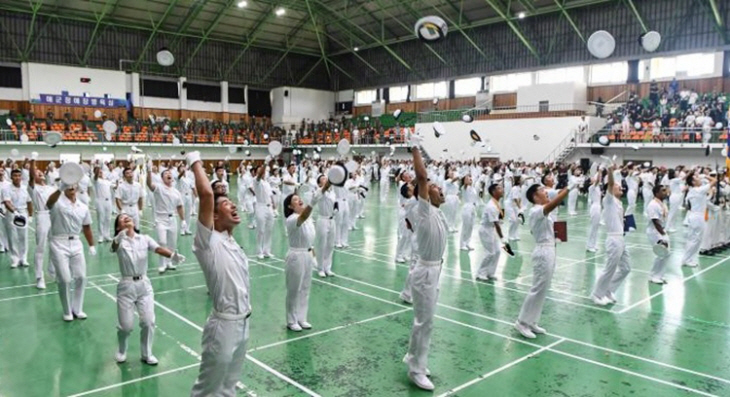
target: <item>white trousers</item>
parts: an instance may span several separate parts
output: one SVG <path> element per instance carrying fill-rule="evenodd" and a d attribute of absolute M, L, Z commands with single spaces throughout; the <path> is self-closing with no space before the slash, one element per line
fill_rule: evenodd
<path fill-rule="evenodd" d="M 518 321 L 527 325 L 537 325 L 539 322 L 548 290 L 549 290 L 555 267 L 556 254 L 554 245 L 550 244 L 536 246 L 533 251 L 531 257 L 533 264 L 533 283 L 531 288 L 523 303 L 519 314 Z"/>
<path fill-rule="evenodd" d="M 647 211 L 648 205 L 654 197 L 652 189 L 650 189 L 642 188 L 642 196 L 643 200 L 644 210 L 643 212 L 645 216 L 647 215 Z"/>
<path fill-rule="evenodd" d="M 286 258 L 286 263 L 285 274 L 287 291 L 286 298 L 286 319 L 288 325 L 301 324 L 307 321 L 309 300 L 312 278 L 312 268 L 314 260 L 312 253 L 306 250 L 290 250 Z"/>
<path fill-rule="evenodd" d="M 633 215 L 635 212 L 637 200 L 637 196 L 638 194 L 637 190 L 631 189 L 630 188 L 627 192 L 627 207 L 625 213 L 625 215 Z"/>
<path fill-rule="evenodd" d="M 682 197 L 681 193 L 677 194 L 671 194 L 669 198 L 669 208 L 667 220 L 667 229 L 674 229 L 674 225 L 676 221 L 676 217 L 681 207 L 682 203 Z"/>
<path fill-rule="evenodd" d="M 588 232 L 588 236 L 586 244 L 586 248 L 596 250 L 597 248 L 597 242 L 598 232 L 600 227 L 601 215 L 601 207 L 600 203 L 595 203 L 591 205 L 590 212 L 590 228 Z"/>
<path fill-rule="evenodd" d="M 98 221 L 99 239 L 112 240 L 111 229 L 112 231 L 111 220 L 111 213 L 112 205 L 110 200 L 96 200 L 96 209 Z"/>
<path fill-rule="evenodd" d="M 408 351 L 404 359 L 409 368 L 409 372 L 420 374 L 425 374 L 428 364 L 428 354 L 433 327 L 433 320 L 436 309 L 439 291 L 439 279 L 442 265 L 432 263 L 426 264 L 419 260 L 416 264 L 411 275 L 414 319 L 410 339 Z"/>
<path fill-rule="evenodd" d="M 575 215 L 577 212 L 577 201 L 579 193 L 579 191 L 577 188 L 569 191 L 568 198 L 568 207 L 569 215 Z"/>
<path fill-rule="evenodd" d="M 413 232 L 408 229 L 406 221 L 404 217 L 400 217 L 398 224 L 398 237 L 396 249 L 396 259 L 410 259 L 412 253 L 411 250 L 411 240 L 413 236 Z"/>
<path fill-rule="evenodd" d="M 13 214 L 9 214 L 5 220 L 8 233 L 8 239 L 11 263 L 16 264 L 21 264 L 19 263 L 27 264 L 28 241 L 28 224 L 24 227 L 18 227 L 13 224 Z M 27 210 L 19 210 L 18 212 L 25 217 L 27 222 L 29 222 Z"/>
<path fill-rule="evenodd" d="M 700 247 L 704 236 L 707 223 L 704 219 L 704 214 L 702 213 L 692 211 L 688 213 L 688 228 L 686 234 L 685 250 L 683 255 L 682 264 L 698 264 Z"/>
<path fill-rule="evenodd" d="M 336 231 L 335 245 L 340 246 L 349 245 L 349 221 L 350 215 L 348 203 L 347 201 L 338 201 L 339 205 L 339 211 L 335 213 Z"/>
<path fill-rule="evenodd" d="M 83 311 L 83 303 L 86 284 L 86 266 L 82 243 L 76 235 L 72 241 L 65 236 L 51 237 L 50 242 L 50 254 L 51 262 L 55 268 L 58 285 L 58 289 L 64 315 L 70 315 L 74 313 L 79 313 Z M 73 298 L 71 295 L 71 281 L 74 281 L 74 291 Z"/>
<path fill-rule="evenodd" d="M 187 226 L 187 230 L 183 231 L 187 233 L 191 233 L 191 226 L 192 228 L 191 222 L 193 206 L 193 196 L 188 194 L 189 195 L 183 195 L 183 218 Z"/>
<path fill-rule="evenodd" d="M 349 217 L 349 225 L 348 225 L 350 229 L 355 229 L 356 227 L 358 204 L 359 200 L 354 198 L 351 196 L 348 201 L 349 207 L 349 213 L 348 211 Z"/>
<path fill-rule="evenodd" d="M 650 273 L 650 278 L 657 279 L 661 279 L 664 277 L 666 268 L 668 261 L 671 256 L 671 252 L 667 252 L 667 255 L 659 256 L 655 254 L 655 258 Z M 652 246 L 656 245 L 659 240 L 658 234 L 647 234 L 648 240 L 650 245 Z"/>
<path fill-rule="evenodd" d="M 272 233 L 274 220 L 272 207 L 262 204 L 257 204 L 255 213 L 257 230 L 257 246 L 258 254 L 271 254 Z"/>
<path fill-rule="evenodd" d="M 506 215 L 509 221 L 508 235 L 508 239 L 513 240 L 519 238 L 519 217 L 518 219 L 519 212 L 516 207 L 512 206 L 508 206 L 506 209 Z"/>
<path fill-rule="evenodd" d="M 380 195 L 380 202 L 382 203 L 386 201 L 390 189 L 390 185 L 389 180 L 385 179 L 381 179 L 380 182 L 380 191 L 379 189 Z"/>
<path fill-rule="evenodd" d="M 441 207 L 443 211 L 446 220 L 449 228 L 452 230 L 456 228 L 457 220 L 457 216 L 459 203 L 459 199 L 457 195 L 453 194 L 450 194 L 445 197 L 445 202 Z"/>
<path fill-rule="evenodd" d="M 629 264 L 630 258 L 625 241 L 623 236 L 613 235 L 609 235 L 606 239 L 606 264 L 601 274 L 597 280 L 593 292 L 593 296 L 600 298 L 606 297 L 609 292 L 614 293 L 629 274 L 631 269 Z"/>
<path fill-rule="evenodd" d="M 178 228 L 177 220 L 175 216 L 172 216 L 159 214 L 156 216 L 155 227 L 158 238 L 158 244 L 169 249 L 174 252 L 177 250 Z M 158 265 L 160 269 L 166 268 L 171 265 L 171 259 L 162 256 L 158 256 Z"/>
<path fill-rule="evenodd" d="M 137 204 L 129 205 L 124 204 L 122 207 L 122 213 L 126 214 L 132 218 L 136 227 L 141 227 L 140 222 L 139 212 Z"/>
<path fill-rule="evenodd" d="M 36 246 L 34 255 L 35 271 L 36 280 L 37 278 L 43 279 L 44 277 L 43 268 L 44 256 L 48 242 L 49 235 L 51 224 L 50 213 L 46 211 L 35 213 L 36 226 L 35 237 Z"/>
<path fill-rule="evenodd" d="M 470 247 L 474 223 L 476 212 L 476 205 L 471 203 L 465 203 L 462 208 L 462 221 L 460 241 L 461 243 L 461 247 Z"/>
<path fill-rule="evenodd" d="M 229 320 L 222 319 L 213 314 L 209 317 L 204 329 L 202 339 L 202 359 L 199 374 L 191 392 L 191 397 L 233 397 L 237 395 L 235 387 L 241 376 L 241 372 L 246 353 L 246 346 L 249 336 L 249 319 Z"/>
<path fill-rule="evenodd" d="M 133 330 L 134 316 L 135 307 L 139 315 L 139 323 L 141 330 L 140 345 L 142 358 L 147 358 L 152 356 L 152 346 L 155 328 L 154 297 L 151 283 L 147 277 L 143 277 L 140 281 L 124 280 L 120 281 L 117 288 L 118 330 L 117 334 L 118 338 L 119 352 L 126 353 L 128 344 L 127 343 L 128 338 Z"/>
<path fill-rule="evenodd" d="M 482 278 L 493 277 L 495 274 L 500 256 L 500 241 L 494 227 L 486 228 L 482 226 L 479 230 L 479 238 L 485 250 L 485 256 L 481 262 L 477 272 L 477 277 Z"/>
<path fill-rule="evenodd" d="M 4 251 L 9 249 L 8 234 L 8 229 L 6 221 L 7 217 L 12 217 L 12 214 L 7 213 L 4 218 L 0 218 L 0 250 Z"/>
<path fill-rule="evenodd" d="M 332 267 L 332 262 L 335 240 L 335 220 L 328 217 L 320 217 L 316 224 L 316 253 L 318 268 L 319 271 L 330 272 Z"/>

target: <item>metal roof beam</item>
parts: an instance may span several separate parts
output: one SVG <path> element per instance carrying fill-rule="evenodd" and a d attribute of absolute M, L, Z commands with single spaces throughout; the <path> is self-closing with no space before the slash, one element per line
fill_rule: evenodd
<path fill-rule="evenodd" d="M 410 31 L 411 27 L 407 26 L 401 19 L 394 16 L 388 11 L 386 11 L 382 4 L 379 0 L 375 0 L 378 5 L 389 15 L 401 26 L 407 31 Z M 430 44 L 423 42 L 424 46 L 440 60 L 444 65 L 451 66 L 437 51 L 432 48 Z M 412 15 L 419 19 L 419 14 L 407 1 L 403 3 Z"/>
<path fill-rule="evenodd" d="M 32 15 L 30 27 L 26 38 L 26 42 L 25 49 L 22 56 L 25 59 L 27 59 L 33 36 L 34 28 L 36 20 L 38 13 L 43 3 L 41 0 L 39 0 L 35 3 L 31 2 Z"/>
<path fill-rule="evenodd" d="M 560 0 L 554 0 L 555 4 L 559 7 L 562 13 L 567 19 L 571 26 L 577 34 L 581 40 L 585 43 L 587 41 L 586 40 L 583 34 L 567 11 L 563 6 L 563 5 Z M 565 0 L 563 0 L 564 4 Z"/>
<path fill-rule="evenodd" d="M 720 12 L 717 4 L 715 0 L 708 0 L 714 16 L 716 24 L 719 28 L 724 30 L 724 25 L 721 13 Z"/>
<path fill-rule="evenodd" d="M 524 35 L 519 28 L 513 21 L 510 16 L 506 14 L 499 4 L 494 0 L 484 0 L 508 25 L 512 29 L 515 34 L 520 40 L 536 58 L 540 61 L 540 55 L 534 47 L 530 42 Z"/>
<path fill-rule="evenodd" d="M 244 47 L 234 59 L 234 60 L 229 67 L 224 73 L 223 79 L 226 79 L 235 66 L 239 63 L 243 56 L 254 43 L 258 34 L 259 34 L 259 30 L 263 25 L 266 20 L 271 17 L 274 6 L 270 5 L 264 13 L 262 17 L 259 19 L 251 30 L 247 35 L 247 40 L 244 45 Z"/>
<path fill-rule="evenodd" d="M 352 54 L 366 65 L 377 74 L 380 75 L 380 72 L 373 66 L 368 62 L 361 56 L 354 49 L 338 40 L 337 38 L 325 31 L 323 33 L 336 43 L 344 47 L 344 48 L 348 48 Z"/>
<path fill-rule="evenodd" d="M 176 33 L 182 33 L 188 30 L 189 27 L 206 5 L 206 1 L 199 1 L 195 3 L 194 8 L 189 9 L 182 22 L 178 27 Z M 182 36 L 175 36 L 170 46 L 173 48 L 177 49 Z"/>
<path fill-rule="evenodd" d="M 460 24 L 456 23 L 452 20 L 444 13 L 439 10 L 435 7 L 433 8 L 440 14 L 449 22 L 451 26 L 461 33 L 463 37 L 467 40 L 467 42 L 471 44 L 484 59 L 493 64 L 495 64 L 497 60 L 496 58 L 488 56 L 465 31 L 465 30 L 461 28 Z"/>
<path fill-rule="evenodd" d="M 328 65 L 325 47 L 320 36 L 319 31 L 315 17 L 310 4 L 309 0 L 305 0 L 305 1 L 312 24 L 315 30 L 315 32 L 322 56 L 325 61 L 325 66 L 329 77 L 331 80 L 331 72 Z"/>
<path fill-rule="evenodd" d="M 162 25 L 171 11 L 177 4 L 178 0 L 172 0 L 166 9 L 164 13 L 160 19 L 153 27 L 152 31 L 139 56 L 133 67 L 133 70 L 138 70 L 139 65 L 145 57 L 149 47 L 157 34 L 161 25 Z"/>
<path fill-rule="evenodd" d="M 82 59 L 82 63 L 85 67 L 97 37 L 97 33 L 105 16 L 107 15 L 107 11 L 111 0 L 107 0 L 104 5 L 101 15 L 97 15 L 96 10 L 94 10 L 95 17 L 97 21 L 93 30 Z M 120 0 L 114 0 L 112 10 L 115 10 Z"/>
<path fill-rule="evenodd" d="M 625 0 L 628 4 L 633 13 L 640 24 L 644 33 L 648 32 L 648 29 L 642 17 L 638 11 L 633 1 L 634 0 Z"/>
<path fill-rule="evenodd" d="M 320 57 L 317 62 L 313 64 L 313 65 L 304 75 L 297 83 L 296 85 L 299 86 L 303 83 L 310 74 L 315 70 L 318 65 L 322 62 L 323 58 Z"/>
<path fill-rule="evenodd" d="M 181 70 L 186 71 L 189 65 L 197 54 L 200 49 L 207 40 L 210 34 L 217 26 L 221 19 L 233 4 L 235 0 L 228 0 L 228 2 L 224 4 L 224 6 L 218 13 L 207 30 L 204 32 L 203 36 L 191 54 L 187 56 L 187 60 Z"/>

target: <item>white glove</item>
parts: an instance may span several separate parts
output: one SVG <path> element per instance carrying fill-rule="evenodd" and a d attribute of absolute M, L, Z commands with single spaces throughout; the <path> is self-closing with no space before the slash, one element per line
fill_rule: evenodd
<path fill-rule="evenodd" d="M 182 230 L 186 230 L 188 229 L 187 222 L 183 220 L 180 225 L 180 227 Z"/>
<path fill-rule="evenodd" d="M 151 171 L 152 170 L 153 164 L 152 160 L 148 160 L 147 165 L 147 169 Z"/>
<path fill-rule="evenodd" d="M 271 155 L 267 155 L 264 161 L 266 163 L 264 164 L 269 164 L 272 160 L 272 159 Z"/>
<path fill-rule="evenodd" d="M 186 154 L 186 163 L 189 169 L 190 168 L 191 168 L 194 163 L 201 161 L 200 151 L 194 151 Z"/>
<path fill-rule="evenodd" d="M 170 259 L 174 265 L 177 265 L 184 262 L 186 258 L 182 255 L 176 252 L 174 252 Z"/>
<path fill-rule="evenodd" d="M 409 140 L 409 146 L 412 147 L 417 147 L 421 145 L 423 141 L 423 136 L 416 134 L 415 134 L 411 136 Z"/>
<path fill-rule="evenodd" d="M 91 256 L 95 256 L 97 255 L 97 251 L 95 247 L 96 246 L 90 246 L 89 249 L 89 255 Z"/>
<path fill-rule="evenodd" d="M 34 152 L 36 151 L 32 152 L 31 153 L 31 160 L 37 160 L 39 155 L 38 152 Z"/>

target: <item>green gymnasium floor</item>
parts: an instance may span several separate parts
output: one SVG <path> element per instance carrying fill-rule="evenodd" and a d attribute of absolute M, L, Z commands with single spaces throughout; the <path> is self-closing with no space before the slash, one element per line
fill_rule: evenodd
<path fill-rule="evenodd" d="M 671 236 L 674 247 L 668 285 L 662 288 L 647 283 L 653 256 L 644 235 L 645 219 L 637 219 L 640 231 L 628 236 L 633 270 L 618 293 L 619 305 L 596 307 L 589 298 L 591 288 L 605 261 L 605 251 L 591 254 L 584 250 L 588 220 L 584 201 L 579 202 L 580 215 L 569 219 L 569 242 L 559 245 L 557 267 L 541 323 L 550 333 L 531 341 L 522 338 L 511 328 L 530 284 L 532 271 L 528 253 L 534 245 L 526 227 L 516 248 L 523 255 L 500 262 L 496 284 L 475 283 L 472 276 L 483 255 L 475 228 L 472 253 L 458 251 L 458 234 L 452 234 L 448 245 L 430 357 L 436 395 L 480 396 L 730 396 L 730 256 L 701 257 L 699 269 L 680 268 L 682 232 Z M 430 396 L 410 384 L 401 360 L 407 348 L 412 312 L 398 298 L 408 267 L 394 262 L 396 239 L 396 207 L 379 203 L 376 187 L 368 199 L 365 220 L 357 221 L 361 229 L 350 234 L 351 249 L 335 251 L 334 278 L 314 278 L 310 306 L 311 332 L 287 332 L 284 319 L 284 256 L 287 250 L 280 217 L 275 221 L 274 259 L 259 261 L 252 254 L 256 234 L 243 223 L 235 235 L 250 257 L 253 312 L 248 357 L 242 374 L 240 396 Z M 117 257 L 105 247 L 88 264 L 89 283 L 85 302 L 86 321 L 63 322 L 54 282 L 43 292 L 35 289 L 32 269 L 10 270 L 8 254 L 0 256 L 0 393 L 1 397 L 96 396 L 187 396 L 198 372 L 202 328 L 211 309 L 201 273 L 190 250 L 192 237 L 180 237 L 179 245 L 189 261 L 177 271 L 158 276 L 154 258 L 149 272 L 156 294 L 157 330 L 154 351 L 161 363 L 153 368 L 139 362 L 139 328 L 131 336 L 127 363 L 119 365 L 113 360 L 116 344 L 115 278 L 118 273 Z M 150 233 L 149 222 L 143 223 L 143 232 Z"/>

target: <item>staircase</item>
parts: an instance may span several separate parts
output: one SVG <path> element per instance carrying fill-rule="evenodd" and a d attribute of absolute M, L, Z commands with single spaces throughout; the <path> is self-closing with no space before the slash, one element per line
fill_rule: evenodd
<path fill-rule="evenodd" d="M 575 132 L 571 132 L 571 134 L 567 135 L 557 146 L 546 158 L 544 162 L 548 163 L 561 162 L 570 156 L 576 147 L 575 141 L 574 139 L 576 135 Z"/>

